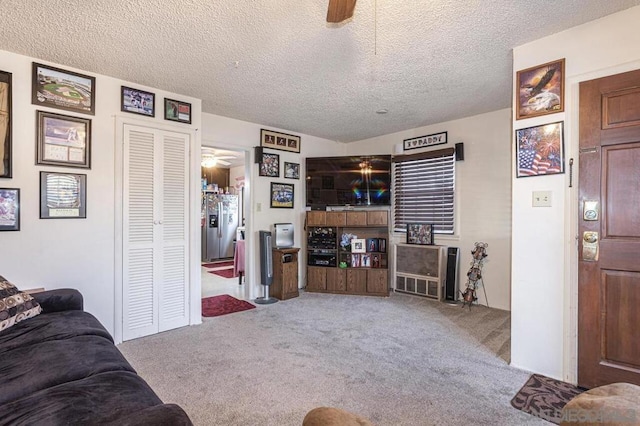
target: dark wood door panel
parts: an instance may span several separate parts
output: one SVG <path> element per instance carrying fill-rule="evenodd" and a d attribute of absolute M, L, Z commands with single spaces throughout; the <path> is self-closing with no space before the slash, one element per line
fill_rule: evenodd
<path fill-rule="evenodd" d="M 602 345 L 603 351 L 601 358 L 611 363 L 632 368 L 637 365 L 640 357 L 640 273 L 636 272 L 605 271 L 603 273 L 603 287 L 601 304 L 604 308 L 603 312 L 602 331 L 603 340 Z"/>
<path fill-rule="evenodd" d="M 640 125 L 640 87 L 634 87 L 634 88 L 616 91 L 602 94 L 602 128 L 607 129 L 630 126 Z"/>
<path fill-rule="evenodd" d="M 637 188 L 640 184 L 640 143 L 629 144 L 604 147 L 602 152 L 603 162 L 602 180 L 603 184 L 603 201 L 604 237 L 633 237 L 640 238 L 640 192 Z"/>
<path fill-rule="evenodd" d="M 638 271 L 640 264 L 640 242 L 634 241 L 609 238 L 600 241 L 600 255 L 599 262 L 601 268 L 624 271 Z"/>

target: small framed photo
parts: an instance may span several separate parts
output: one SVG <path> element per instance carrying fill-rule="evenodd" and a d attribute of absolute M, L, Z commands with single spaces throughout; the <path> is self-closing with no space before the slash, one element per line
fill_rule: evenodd
<path fill-rule="evenodd" d="M 411 223 L 407 225 L 406 244 L 427 245 L 434 245 L 433 234 L 433 224 L 421 224 Z"/>
<path fill-rule="evenodd" d="M 0 188 L 0 231 L 20 231 L 20 189 L 12 188 Z"/>
<path fill-rule="evenodd" d="M 153 93 L 131 88 L 125 86 L 121 86 L 121 111 L 152 117 L 155 117 L 155 94 Z"/>
<path fill-rule="evenodd" d="M 355 238 L 351 240 L 351 252 L 354 253 L 365 253 L 367 252 L 366 241 L 365 239 L 359 239 Z"/>
<path fill-rule="evenodd" d="M 77 73 L 58 68 L 40 64 L 33 62 L 32 67 L 32 104 L 36 105 L 61 109 L 69 111 L 94 115 L 95 113 L 95 90 L 96 78 L 90 76 Z"/>
<path fill-rule="evenodd" d="M 86 218 L 86 174 L 80 174 L 62 173 L 52 172 L 40 172 L 40 219 L 46 219 L 69 218 Z"/>
<path fill-rule="evenodd" d="M 271 154 L 263 153 L 262 158 L 259 165 L 259 176 L 272 177 L 279 177 L 279 154 Z"/>
<path fill-rule="evenodd" d="M 189 103 L 179 101 L 165 98 L 164 101 L 164 119 L 166 120 L 179 122 L 184 123 L 191 124 L 191 104 Z"/>
<path fill-rule="evenodd" d="M 300 153 L 301 150 L 300 146 L 301 138 L 298 136 L 288 134 L 264 129 L 261 129 L 261 145 L 262 147 L 291 152 Z"/>
<path fill-rule="evenodd" d="M 8 72 L 0 71 L 0 178 L 12 178 L 12 74 Z"/>
<path fill-rule="evenodd" d="M 294 185 L 285 183 L 275 183 L 271 182 L 271 208 L 294 208 Z"/>
<path fill-rule="evenodd" d="M 300 164 L 296 163 L 284 162 L 284 176 L 285 178 L 294 179 L 299 179 L 300 177 Z"/>
<path fill-rule="evenodd" d="M 558 174 L 564 173 L 564 155 L 563 132 L 563 122 L 557 122 L 548 124 L 530 127 L 516 130 L 516 146 L 517 166 L 516 173 L 518 178 L 523 177 Z"/>
<path fill-rule="evenodd" d="M 37 153 L 36 164 L 83 168 L 91 168 L 91 119 L 75 117 L 36 110 L 37 116 Z"/>
<path fill-rule="evenodd" d="M 564 111 L 564 89 L 565 67 L 565 58 L 522 70 L 517 72 L 516 80 L 517 84 L 516 105 L 516 120 L 550 114 L 558 113 Z"/>

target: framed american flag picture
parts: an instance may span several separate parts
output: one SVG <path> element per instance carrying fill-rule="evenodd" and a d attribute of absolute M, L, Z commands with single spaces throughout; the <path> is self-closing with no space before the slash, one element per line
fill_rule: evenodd
<path fill-rule="evenodd" d="M 516 153 L 517 159 L 516 178 L 535 176 L 559 174 L 564 173 L 564 152 L 563 129 L 563 121 L 531 127 L 516 130 Z"/>

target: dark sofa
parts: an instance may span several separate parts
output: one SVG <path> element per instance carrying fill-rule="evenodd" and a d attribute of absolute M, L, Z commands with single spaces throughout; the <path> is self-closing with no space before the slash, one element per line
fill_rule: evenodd
<path fill-rule="evenodd" d="M 116 347 L 111 336 L 95 317 L 84 311 L 82 295 L 76 290 L 65 289 L 41 292 L 31 295 L 41 304 L 42 314 L 22 321 L 7 329 L 0 332 L 0 425 L 67 425 L 84 424 L 153 425 L 192 425 L 185 412 L 176 404 L 164 404 L 142 378 L 138 375 Z"/>

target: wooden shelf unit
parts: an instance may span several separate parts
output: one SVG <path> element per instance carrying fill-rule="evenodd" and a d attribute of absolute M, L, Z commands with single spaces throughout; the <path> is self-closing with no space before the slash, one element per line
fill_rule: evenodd
<path fill-rule="evenodd" d="M 389 239 L 388 216 L 388 210 L 373 210 L 371 211 L 308 211 L 306 221 L 307 229 L 322 227 L 330 227 L 335 229 L 336 249 L 322 250 L 326 253 L 336 253 L 337 263 L 336 267 L 315 266 L 307 264 L 307 279 L 306 290 L 312 292 L 320 292 L 342 294 L 388 296 L 389 289 L 388 258 Z M 369 256 L 371 266 L 351 267 L 352 253 L 343 249 L 339 243 L 343 233 L 353 234 L 362 239 L 371 239 L 384 240 L 385 251 L 369 251 L 364 254 Z M 344 268 L 338 267 L 341 261 L 347 262 L 348 267 Z M 373 256 L 377 257 L 377 267 L 373 267 Z M 307 246 L 307 256 L 314 251 Z"/>

